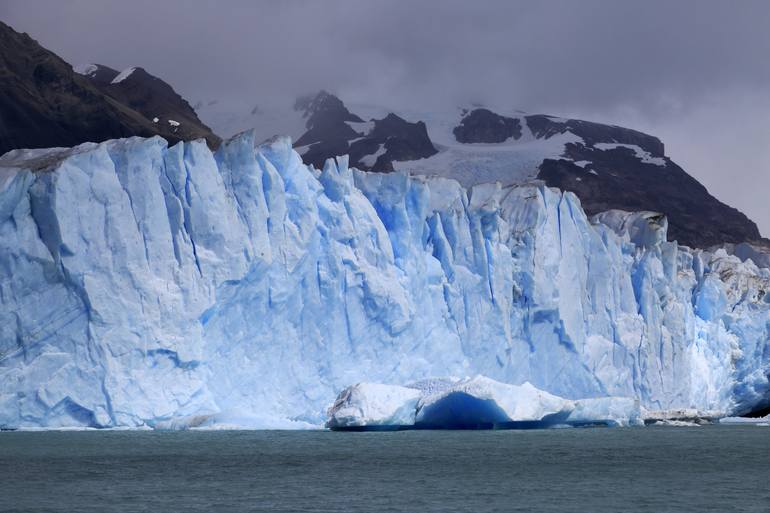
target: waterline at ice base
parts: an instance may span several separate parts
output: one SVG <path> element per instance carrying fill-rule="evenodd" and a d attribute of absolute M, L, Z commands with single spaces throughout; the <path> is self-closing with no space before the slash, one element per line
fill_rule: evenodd
<path fill-rule="evenodd" d="M 588 218 L 576 196 L 534 182 L 514 186 L 480 185 L 467 189 L 452 179 L 350 170 L 345 157 L 327 161 L 322 171 L 304 165 L 286 137 L 258 146 L 249 131 L 226 142 L 213 154 L 203 141 L 169 145 L 161 137 L 124 139 L 66 149 L 14 150 L 0 158 L 0 427 L 7 429 L 79 427 L 180 428 L 316 428 L 334 420 L 337 395 L 358 382 L 393 388 L 389 403 L 376 393 L 377 407 L 419 423 L 418 414 L 437 422 L 463 393 L 477 402 L 463 403 L 502 423 L 539 420 L 555 413 L 558 423 L 605 421 L 634 426 L 649 412 L 692 410 L 713 417 L 748 414 L 770 406 L 770 271 L 721 250 L 694 250 L 666 240 L 667 218 L 654 213 L 610 211 Z"/>

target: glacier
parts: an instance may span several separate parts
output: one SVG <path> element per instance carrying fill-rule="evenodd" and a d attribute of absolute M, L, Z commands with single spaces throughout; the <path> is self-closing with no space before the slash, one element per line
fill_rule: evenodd
<path fill-rule="evenodd" d="M 322 425 L 339 392 L 356 382 L 398 385 L 443 376 L 483 376 L 505 385 L 530 385 L 568 401 L 628 397 L 649 411 L 688 408 L 736 416 L 770 405 L 770 271 L 721 250 L 694 250 L 666 241 L 666 219 L 658 214 L 610 211 L 589 219 L 575 196 L 534 182 L 515 186 L 484 184 L 467 189 L 452 179 L 396 173 L 368 173 L 349 168 L 345 157 L 329 160 L 321 171 L 304 165 L 286 137 L 258 146 L 251 131 L 227 141 L 213 154 L 201 140 L 169 146 L 163 138 L 135 138 L 41 150 L 14 150 L 0 157 L 0 427 L 187 427 L 307 428 Z"/>

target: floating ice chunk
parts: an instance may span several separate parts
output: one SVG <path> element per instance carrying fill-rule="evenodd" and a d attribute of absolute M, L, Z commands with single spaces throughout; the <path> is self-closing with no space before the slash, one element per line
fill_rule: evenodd
<path fill-rule="evenodd" d="M 655 426 L 683 427 L 700 427 L 701 425 L 696 422 L 677 420 L 657 420 L 648 425 Z"/>
<path fill-rule="evenodd" d="M 719 419 L 719 424 L 753 424 L 766 426 L 770 421 L 770 414 L 762 417 L 726 417 Z"/>
<path fill-rule="evenodd" d="M 355 385 L 344 390 L 329 410 L 327 426 L 333 429 L 402 429 L 406 428 L 457 429 L 526 428 L 566 425 L 578 426 L 599 424 L 611 426 L 642 425 L 643 421 L 639 401 L 631 398 L 611 397 L 571 401 L 540 390 L 529 383 L 518 385 L 505 384 L 482 376 L 460 380 L 425 380 L 406 387 L 366 383 Z"/>
<path fill-rule="evenodd" d="M 649 425 L 664 425 L 685 426 L 711 424 L 724 417 L 724 413 L 718 411 L 700 410 L 693 408 L 684 408 L 680 409 L 656 410 L 643 411 L 644 424 Z"/>
<path fill-rule="evenodd" d="M 177 127 L 180 126 L 180 123 L 174 120 L 170 119 L 169 118 L 168 123 L 169 125 L 173 127 Z"/>
<path fill-rule="evenodd" d="M 360 383 L 344 389 L 328 412 L 329 419 L 326 425 L 332 429 L 383 426 L 390 426 L 394 427 L 414 425 L 417 403 L 421 395 L 419 390 L 405 387 L 372 383 Z"/>
<path fill-rule="evenodd" d="M 576 401 L 574 409 L 567 418 L 566 423 L 572 425 L 595 425 L 602 424 L 612 426 L 636 426 L 644 424 L 643 414 L 638 400 L 625 397 L 605 397 L 601 398 L 584 399 Z"/>

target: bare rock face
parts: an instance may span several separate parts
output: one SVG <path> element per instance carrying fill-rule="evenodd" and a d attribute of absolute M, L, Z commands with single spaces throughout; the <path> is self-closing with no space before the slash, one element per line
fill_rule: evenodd
<path fill-rule="evenodd" d="M 91 81 L 99 86 L 105 86 L 110 84 L 121 72 L 108 66 L 100 64 L 90 64 L 85 66 L 74 68 L 74 70 L 79 74 L 88 77 Z"/>
<path fill-rule="evenodd" d="M 393 171 L 392 162 L 414 160 L 431 156 L 437 152 L 428 135 L 425 123 L 421 122 L 412 123 L 392 113 L 379 120 L 373 119 L 368 122 L 350 112 L 338 98 L 324 91 L 314 96 L 300 99 L 295 105 L 295 109 L 303 111 L 303 116 L 307 118 L 306 125 L 307 131 L 293 144 L 301 154 L 305 163 L 321 168 L 326 159 L 349 153 L 351 165 L 360 169 L 380 171 Z"/>
<path fill-rule="evenodd" d="M 472 111 L 463 117 L 459 125 L 454 128 L 453 132 L 457 141 L 461 143 L 502 143 L 510 138 L 519 139 L 522 133 L 520 120 L 499 115 L 487 109 L 480 108 Z"/>
<path fill-rule="evenodd" d="M 307 131 L 296 141 L 295 146 L 304 146 L 319 143 L 328 144 L 333 141 L 347 141 L 360 136 L 349 123 L 363 123 L 362 119 L 354 114 L 350 113 L 341 100 L 325 91 L 321 91 L 315 96 L 300 98 L 295 104 L 295 110 L 303 111 L 303 117 L 307 118 L 306 125 Z"/>
<path fill-rule="evenodd" d="M 120 137 L 161 135 L 172 143 L 187 139 L 205 137 L 213 144 L 218 143 L 218 138 L 198 120 L 198 126 L 183 130 L 168 123 L 156 123 L 142 112 L 103 91 L 104 84 L 115 70 L 102 66 L 90 77 L 74 72 L 71 66 L 55 54 L 41 46 L 27 34 L 19 33 L 0 21 L 0 89 L 3 93 L 0 97 L 0 155 L 14 148 L 34 148 L 72 146 L 85 142 L 97 142 Z"/>
<path fill-rule="evenodd" d="M 199 118 L 195 111 L 186 100 L 177 93 L 169 84 L 140 67 L 130 68 L 119 73 L 112 69 L 98 64 L 97 70 L 89 76 L 103 93 L 136 111 L 152 122 L 160 130 L 172 132 L 175 136 L 183 140 L 206 139 L 210 147 L 215 148 L 221 141 Z"/>

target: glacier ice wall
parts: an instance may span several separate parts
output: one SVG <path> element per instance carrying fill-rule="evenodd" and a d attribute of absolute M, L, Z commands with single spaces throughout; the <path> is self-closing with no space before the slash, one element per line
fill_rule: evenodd
<path fill-rule="evenodd" d="M 319 171 L 305 166 L 286 138 L 255 148 L 253 133 L 244 133 L 212 154 L 203 142 L 181 143 L 169 148 L 162 138 L 135 138 L 63 149 L 13 151 L 0 158 L 0 427 L 47 426 L 155 426 L 185 417 L 255 427 L 319 425 L 338 392 L 358 380 L 399 384 L 428 377 L 482 375 L 510 384 L 529 383 L 568 399 L 615 396 L 635 397 L 648 409 L 687 408 L 740 413 L 770 402 L 770 272 L 723 252 L 694 251 L 665 241 L 666 220 L 653 213 L 608 212 L 589 220 L 574 195 L 535 184 L 515 187 L 480 185 L 468 190 L 449 179 L 362 172 L 348 168 L 345 157 Z"/>

